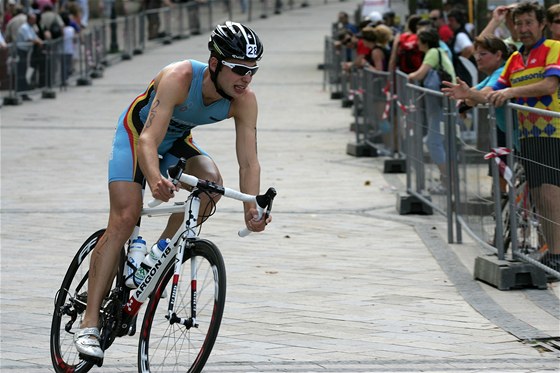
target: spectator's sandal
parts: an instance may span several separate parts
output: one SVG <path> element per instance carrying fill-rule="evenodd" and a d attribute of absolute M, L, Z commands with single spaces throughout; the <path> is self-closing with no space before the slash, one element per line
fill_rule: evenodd
<path fill-rule="evenodd" d="M 95 363 L 100 367 L 103 361 L 104 353 L 100 345 L 100 336 L 99 329 L 95 327 L 86 328 L 80 329 L 74 334 L 74 343 L 79 354 L 82 359 Z"/>

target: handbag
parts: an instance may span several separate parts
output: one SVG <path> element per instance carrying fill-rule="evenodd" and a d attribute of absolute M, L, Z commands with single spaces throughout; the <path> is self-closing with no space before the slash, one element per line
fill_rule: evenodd
<path fill-rule="evenodd" d="M 440 89 L 445 87 L 445 85 L 443 85 L 443 81 L 447 81 L 452 82 L 452 76 L 447 71 L 443 69 L 441 53 L 441 51 L 438 47 L 438 54 L 439 60 L 438 67 L 436 70 L 439 76 L 440 80 Z"/>

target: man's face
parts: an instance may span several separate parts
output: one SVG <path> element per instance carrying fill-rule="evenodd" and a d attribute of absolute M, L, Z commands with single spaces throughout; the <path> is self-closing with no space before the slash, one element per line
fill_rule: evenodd
<path fill-rule="evenodd" d="M 459 23 L 455 17 L 448 17 L 448 22 L 449 26 L 452 30 L 456 30 L 460 28 L 460 24 Z"/>
<path fill-rule="evenodd" d="M 429 14 L 430 21 L 431 20 L 434 24 L 435 26 L 439 27 L 441 24 L 442 23 L 439 10 L 432 10 Z"/>
<path fill-rule="evenodd" d="M 229 59 L 226 61 L 222 61 L 223 64 L 221 73 L 219 74 L 220 84 L 223 90 L 230 96 L 235 97 L 243 95 L 248 88 L 256 71 L 257 63 L 253 61 L 254 62 L 233 59 Z"/>
<path fill-rule="evenodd" d="M 520 14 L 515 16 L 514 21 L 514 27 L 519 37 L 519 39 L 523 44 L 525 48 L 530 48 L 537 43 L 537 41 L 541 39 L 543 34 L 544 24 L 539 23 L 534 12 Z"/>

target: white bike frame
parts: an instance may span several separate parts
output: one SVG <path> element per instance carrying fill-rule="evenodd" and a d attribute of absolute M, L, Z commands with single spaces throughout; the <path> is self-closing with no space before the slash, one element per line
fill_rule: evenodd
<path fill-rule="evenodd" d="M 184 217 L 181 228 L 177 231 L 163 252 L 160 258 L 153 266 L 137 289 L 133 290 L 129 299 L 122 311 L 132 318 L 138 313 L 142 305 L 152 293 L 170 262 L 175 259 L 174 272 L 168 311 L 169 321 L 173 317 L 176 292 L 181 272 L 184 252 L 188 240 L 196 238 L 198 234 L 196 230 L 200 205 L 199 190 L 197 186 L 208 183 L 191 175 L 181 174 L 179 181 L 195 188 L 185 202 L 176 203 L 172 206 L 156 207 L 163 202 L 154 199 L 148 203 L 148 207 L 142 209 L 141 216 L 157 216 L 184 212 Z M 196 286 L 197 282 L 196 273 L 196 258 L 191 258 L 192 308 L 192 320 L 175 320 L 187 326 L 195 325 L 196 307 Z M 256 203 L 256 196 L 246 194 L 229 188 L 224 187 L 219 190 L 226 197 L 245 202 Z M 251 232 L 245 227 L 238 233 L 242 238 Z M 257 209 L 261 218 L 264 209 L 257 204 Z M 132 237 L 138 236 L 140 227 L 136 227 Z"/>

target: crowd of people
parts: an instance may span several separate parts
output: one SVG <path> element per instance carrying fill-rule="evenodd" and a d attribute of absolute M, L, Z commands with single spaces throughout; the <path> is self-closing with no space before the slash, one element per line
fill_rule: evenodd
<path fill-rule="evenodd" d="M 66 82 L 72 73 L 77 59 L 77 46 L 79 33 L 87 24 L 87 14 L 77 1 L 67 1 L 55 11 L 55 6 L 51 0 L 35 0 L 26 4 L 20 3 L 15 0 L 9 0 L 2 18 L 1 31 L 6 43 L 14 43 L 17 53 L 16 62 L 16 80 L 13 84 L 22 100 L 31 100 L 28 91 L 36 87 L 45 87 L 50 85 L 51 76 L 46 70 L 48 55 L 55 53 L 62 55 L 60 69 L 62 84 Z"/>
<path fill-rule="evenodd" d="M 498 146 L 506 146 L 506 136 L 513 135 L 514 147 L 524 166 L 532 200 L 541 216 L 541 226 L 548 250 L 542 261 L 555 270 L 560 270 L 560 118 L 517 112 L 516 118 L 518 125 L 513 134 L 506 134 L 504 105 L 509 101 L 532 108 L 560 112 L 560 3 L 546 9 L 537 3 L 521 2 L 516 4 L 495 7 L 489 11 L 489 20 L 485 28 L 478 33 L 469 21 L 465 9 L 457 7 L 445 12 L 435 9 L 423 16 L 410 15 L 403 30 L 389 20 L 395 19 L 392 11 L 383 14 L 372 12 L 355 25 L 351 24 L 345 12 L 340 12 L 338 19 L 338 33 L 335 39 L 335 46 L 344 51 L 343 71 L 358 68 L 392 72 L 399 70 L 407 75 L 410 82 L 417 82 L 430 89 L 442 92 L 456 102 L 457 106 L 466 111 L 476 104 L 488 104 L 496 107 Z M 424 99 L 427 134 L 426 141 L 432 161 L 439 167 L 441 183 L 430 192 L 446 192 L 444 133 L 440 129 L 443 115 L 441 98 L 427 95 Z M 465 61 L 469 61 L 478 71 L 476 82 Z M 385 29 L 392 30 L 391 41 L 386 40 Z M 501 191 L 505 193 L 507 189 L 506 183 L 502 178 Z"/>

